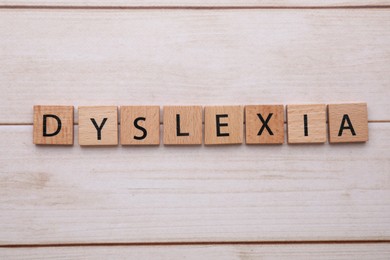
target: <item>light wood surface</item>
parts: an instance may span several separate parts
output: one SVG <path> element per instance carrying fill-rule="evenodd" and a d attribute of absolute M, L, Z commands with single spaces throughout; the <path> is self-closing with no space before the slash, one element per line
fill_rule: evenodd
<path fill-rule="evenodd" d="M 0 11 L 0 48 L 2 52 L 0 59 L 0 83 L 4 89 L 0 106 L 0 123 L 32 123 L 32 106 L 50 104 L 82 106 L 97 105 L 236 105 L 364 102 L 368 103 L 369 120 L 390 120 L 390 105 L 388 101 L 390 80 L 390 29 L 390 9 L 284 10 L 72 10 L 4 10 Z"/>
<path fill-rule="evenodd" d="M 302 0 L 206 0 L 161 1 L 85 0 L 0 0 L 0 148 L 0 259 L 105 259 L 109 258 L 170 259 L 388 259 L 390 235 L 390 113 L 389 94 L 390 88 L 390 4 L 389 0 L 324 1 Z M 151 146 L 80 147 L 36 146 L 32 144 L 33 105 L 114 106 L 133 105 L 225 105 L 331 103 L 366 102 L 368 106 L 370 140 L 365 143 L 333 145 L 221 146 L 199 146 L 191 147 Z M 75 135 L 77 144 L 78 120 L 75 116 Z M 61 247 L 72 243 L 78 247 Z M 122 247 L 110 243 L 126 243 Z"/>
<path fill-rule="evenodd" d="M 389 176 L 390 162 L 389 157 L 390 123 L 370 123 L 371 138 L 369 142 L 336 146 L 328 144 L 309 146 L 305 145 L 257 146 L 207 146 L 183 147 L 126 147 L 122 146 L 94 148 L 75 146 L 66 148 L 49 146 L 43 147 L 31 145 L 32 126 L 1 126 L 0 146 L 13 148 L 0 150 L 0 202 L 2 214 L 0 214 L 0 244 L 90 243 L 99 242 L 173 242 L 196 241 L 275 241 L 370 240 L 390 240 L 390 201 Z"/>
<path fill-rule="evenodd" d="M 131 246 L 73 247 L 41 248 L 0 248 L 0 257 L 7 259 L 35 259 L 39 260 L 43 258 L 52 259 L 104 259 L 165 259 L 169 260 L 174 259 L 186 259 L 190 260 L 207 259 L 223 259 L 228 260 L 257 259 L 298 260 L 305 259 L 328 260 L 365 260 L 370 259 L 383 260 L 387 260 L 390 253 L 390 243 L 370 244 L 364 244 L 311 244 L 307 245 L 303 244 L 285 245 L 224 245 L 166 246 Z"/>
<path fill-rule="evenodd" d="M 42 7 L 46 6 L 85 7 L 97 6 L 98 7 L 169 7 L 221 7 L 226 6 L 241 7 L 245 6 L 268 7 L 350 7 L 385 6 L 390 6 L 390 0 L 326 0 L 322 1 L 310 0 L 242 0 L 238 1 L 230 0 L 205 0 L 201 1 L 197 0 L 68 0 L 70 1 L 62 0 L 0 0 L 0 6 L 37 6 Z"/>

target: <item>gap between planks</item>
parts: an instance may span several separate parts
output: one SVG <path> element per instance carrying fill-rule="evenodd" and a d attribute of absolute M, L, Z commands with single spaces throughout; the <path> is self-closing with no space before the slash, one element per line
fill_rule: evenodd
<path fill-rule="evenodd" d="M 32 123 L 0 123 L 0 127 L 3 126 L 31 126 L 34 124 Z M 368 123 L 390 123 L 390 120 L 368 120 Z M 79 124 L 77 122 L 73 124 L 75 125 L 75 126 Z M 162 121 L 161 123 L 160 121 L 160 125 L 163 125 Z M 118 122 L 118 125 L 120 125 L 120 122 Z M 286 120 L 284 123 L 287 124 Z M 205 123 L 203 122 L 202 122 L 203 124 Z M 244 124 L 245 126 L 245 121 Z"/>
<path fill-rule="evenodd" d="M 64 243 L 42 244 L 8 244 L 0 245 L 0 248 L 30 248 L 53 247 L 96 247 L 119 246 L 188 246 L 207 245 L 211 246 L 216 245 L 300 245 L 305 244 L 309 245 L 320 244 L 386 244 L 390 243 L 390 240 L 322 240 L 324 241 L 318 240 L 320 241 L 217 241 L 213 242 L 209 241 L 189 242 L 146 242 L 142 243 L 132 242 L 129 243 L 125 242 L 101 243 Z"/>
<path fill-rule="evenodd" d="M 334 6 L 268 6 L 228 6 L 230 5 L 224 6 L 158 6 L 160 5 L 152 6 L 70 6 L 48 5 L 6 5 L 2 4 L 4 5 L 0 5 L 0 9 L 46 9 L 69 10 L 230 10 L 263 9 L 389 9 L 390 5 L 387 4 L 383 5 L 356 5 Z"/>

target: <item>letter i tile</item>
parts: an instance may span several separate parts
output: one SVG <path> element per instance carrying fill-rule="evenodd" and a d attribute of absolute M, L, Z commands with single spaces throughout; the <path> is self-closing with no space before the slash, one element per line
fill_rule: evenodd
<path fill-rule="evenodd" d="M 288 144 L 321 143 L 326 143 L 326 105 L 322 104 L 311 104 L 309 105 L 287 105 L 287 118 L 288 140 Z"/>

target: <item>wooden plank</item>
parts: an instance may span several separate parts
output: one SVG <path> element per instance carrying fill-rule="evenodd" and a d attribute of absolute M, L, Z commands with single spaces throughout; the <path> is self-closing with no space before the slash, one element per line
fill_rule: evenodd
<path fill-rule="evenodd" d="M 146 242 L 249 241 L 326 241 L 359 240 L 390 240 L 390 234 L 390 164 L 390 123 L 369 123 L 370 141 L 366 143 L 335 145 L 226 146 L 172 147 L 163 146 L 153 147 L 104 147 L 100 148 L 37 146 L 32 144 L 32 126 L 0 126 L 0 147 L 13 147 L 0 150 L 0 244 L 91 243 L 124 242 Z"/>
<path fill-rule="evenodd" d="M 390 253 L 390 243 L 363 243 L 361 244 L 292 244 L 270 245 L 186 245 L 179 246 L 177 245 L 165 246 L 109 246 L 89 247 L 91 246 L 65 247 L 23 248 L 0 248 L 0 256 L 4 259 L 44 259 L 150 259 L 186 259 L 190 260 L 207 259 L 280 259 L 304 259 L 335 260 L 365 259 L 376 260 L 388 260 Z"/>
<path fill-rule="evenodd" d="M 32 106 L 37 104 L 82 105 L 228 105 L 367 102 L 369 120 L 390 120 L 390 105 L 388 101 L 390 80 L 390 9 L 283 10 L 101 10 L 0 10 L 0 51 L 0 84 L 2 88 L 0 107 L 0 124 L 32 124 Z"/>
<path fill-rule="evenodd" d="M 0 0 L 0 6 L 37 6 L 41 7 L 45 6 L 84 7 L 92 6 L 101 7 L 178 7 L 176 6 L 185 7 L 240 7 L 244 6 L 265 7 L 325 7 L 374 6 L 386 6 L 390 5 L 390 1 L 386 0 L 347 0 L 328 0 L 324 1 L 306 0 L 243 0 L 239 1 L 229 0 L 207 0 L 203 1 L 195 0 L 171 0 L 167 1 L 161 0 L 132 0 L 128 1 L 124 0 L 71 0 L 67 1 L 61 0 Z"/>

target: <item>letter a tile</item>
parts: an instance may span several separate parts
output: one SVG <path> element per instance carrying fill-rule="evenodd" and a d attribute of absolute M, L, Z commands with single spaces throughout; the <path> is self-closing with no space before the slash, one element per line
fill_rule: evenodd
<path fill-rule="evenodd" d="M 120 106 L 120 116 L 121 120 L 120 129 L 120 143 L 123 145 L 160 145 L 160 106 Z"/>
<path fill-rule="evenodd" d="M 246 136 L 246 144 L 284 144 L 284 109 L 283 105 L 249 105 L 245 107 Z"/>
<path fill-rule="evenodd" d="M 79 122 L 79 144 L 83 146 L 90 146 L 113 145 L 118 145 L 118 114 L 116 106 L 85 106 L 78 108 Z"/>
<path fill-rule="evenodd" d="M 326 143 L 326 105 L 322 104 L 314 104 L 312 105 L 287 105 L 287 118 L 288 140 L 288 144 L 309 143 Z"/>
<path fill-rule="evenodd" d="M 163 125 L 164 133 L 163 139 L 165 145 L 198 145 L 202 144 L 202 106 L 165 106 L 163 109 Z"/>
<path fill-rule="evenodd" d="M 354 103 L 352 104 L 332 104 L 328 105 L 329 133 L 329 142 L 332 143 L 365 142 L 368 141 L 368 126 L 367 103 Z"/>
<path fill-rule="evenodd" d="M 205 144 L 208 145 L 231 144 L 241 144 L 243 141 L 243 106 L 206 106 L 205 109 Z"/>
<path fill-rule="evenodd" d="M 34 144 L 47 145 L 73 145 L 73 132 L 74 128 L 73 124 L 74 110 L 73 106 L 41 106 L 37 105 L 39 106 L 34 106 L 34 121 L 33 140 Z"/>

